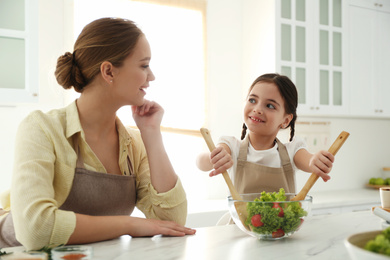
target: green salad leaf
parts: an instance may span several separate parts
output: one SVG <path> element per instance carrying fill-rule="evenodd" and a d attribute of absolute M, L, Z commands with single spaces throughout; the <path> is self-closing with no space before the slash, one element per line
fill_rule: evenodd
<path fill-rule="evenodd" d="M 286 201 L 285 189 L 281 188 L 278 192 L 262 192 L 260 197 L 255 199 L 253 202 L 248 202 L 247 205 L 248 218 L 246 220 L 246 225 L 250 226 L 253 231 L 260 234 L 270 235 L 280 229 L 282 229 L 286 234 L 294 231 L 302 224 L 302 217 L 307 216 L 307 212 L 301 207 L 300 202 L 292 202 L 282 203 Z M 255 214 L 260 214 L 262 224 L 261 226 L 253 225 L 252 218 Z M 280 207 L 274 207 L 277 203 Z M 283 212 L 282 216 L 279 215 L 282 210 Z M 274 202 L 276 203 L 269 203 Z"/>

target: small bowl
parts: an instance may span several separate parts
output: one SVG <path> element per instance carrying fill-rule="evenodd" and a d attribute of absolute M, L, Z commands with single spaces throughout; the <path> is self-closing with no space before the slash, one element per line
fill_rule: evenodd
<path fill-rule="evenodd" d="M 351 258 L 355 260 L 362 259 L 383 260 L 387 259 L 388 260 L 389 258 L 388 256 L 369 251 L 364 249 L 364 247 L 369 240 L 373 239 L 379 234 L 383 231 L 379 230 L 377 231 L 373 231 L 355 234 L 348 237 L 344 242 L 345 245 Z"/>
<path fill-rule="evenodd" d="M 286 201 L 272 202 L 255 201 L 255 199 L 260 197 L 262 193 L 252 193 L 250 194 L 240 194 L 242 200 L 234 200 L 230 195 L 228 198 L 229 211 L 235 224 L 244 232 L 252 236 L 262 240 L 279 240 L 293 235 L 301 226 L 304 222 L 305 217 L 307 217 L 311 210 L 312 200 L 312 196 L 306 196 L 304 200 L 298 201 L 289 201 L 297 194 L 289 193 L 285 193 Z M 237 207 L 246 214 L 245 223 L 241 221 L 237 212 Z"/>
<path fill-rule="evenodd" d="M 88 260 L 92 259 L 92 251 L 93 251 L 91 246 L 80 246 L 77 245 L 73 246 L 62 246 L 54 248 L 51 251 L 53 260 L 62 260 L 66 259 L 83 260 Z"/>

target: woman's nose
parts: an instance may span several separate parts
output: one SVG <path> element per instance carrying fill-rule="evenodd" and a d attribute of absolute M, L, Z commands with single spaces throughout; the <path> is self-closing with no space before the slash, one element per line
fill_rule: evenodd
<path fill-rule="evenodd" d="M 151 69 L 148 75 L 148 80 L 151 81 L 155 80 L 155 77 L 152 71 Z"/>

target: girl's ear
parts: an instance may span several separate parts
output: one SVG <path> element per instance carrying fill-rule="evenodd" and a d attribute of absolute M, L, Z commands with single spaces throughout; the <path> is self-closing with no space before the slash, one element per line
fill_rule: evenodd
<path fill-rule="evenodd" d="M 104 81 L 105 81 L 109 84 L 111 84 L 113 81 L 113 70 L 114 68 L 111 62 L 105 61 L 101 64 L 100 68 L 100 72 Z"/>
<path fill-rule="evenodd" d="M 293 118 L 293 114 L 289 114 L 287 115 L 286 115 L 283 123 L 282 126 L 283 129 L 287 127 L 290 123 Z"/>

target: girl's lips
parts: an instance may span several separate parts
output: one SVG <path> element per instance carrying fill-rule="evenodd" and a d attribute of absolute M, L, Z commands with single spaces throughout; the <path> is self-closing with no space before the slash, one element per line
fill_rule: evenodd
<path fill-rule="evenodd" d="M 265 122 L 259 118 L 255 117 L 249 116 L 249 119 L 253 120 L 251 121 L 260 122 L 258 123 Z"/>

